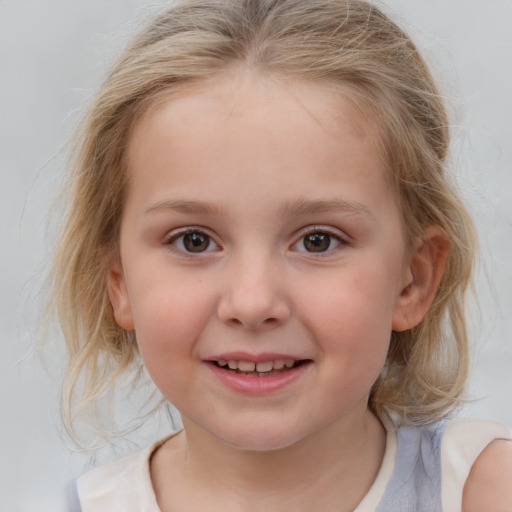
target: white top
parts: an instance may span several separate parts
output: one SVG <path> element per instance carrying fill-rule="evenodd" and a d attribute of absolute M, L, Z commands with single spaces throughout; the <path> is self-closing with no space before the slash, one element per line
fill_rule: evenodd
<path fill-rule="evenodd" d="M 152 485 L 150 474 L 150 459 L 155 450 L 170 438 L 170 436 L 135 454 L 97 468 L 85 474 L 78 479 L 77 486 L 82 512 L 160 512 Z M 512 431 L 500 423 L 491 420 L 460 418 L 449 423 L 445 429 L 441 444 L 442 511 L 452 512 L 461 511 L 463 488 L 473 464 L 483 450 L 495 439 L 512 439 Z M 392 477 L 397 453 L 397 429 L 389 420 L 383 423 L 387 429 L 386 448 L 382 464 L 374 484 L 354 512 L 375 512 Z"/>

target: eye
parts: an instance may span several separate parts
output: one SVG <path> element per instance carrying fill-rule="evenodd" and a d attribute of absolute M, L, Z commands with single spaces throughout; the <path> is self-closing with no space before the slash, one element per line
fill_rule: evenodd
<path fill-rule="evenodd" d="M 187 230 L 187 231 L 176 234 L 170 237 L 167 243 L 180 251 L 187 253 L 200 253 L 213 251 L 219 248 L 209 235 L 199 230 Z"/>
<path fill-rule="evenodd" d="M 320 253 L 324 253 L 335 249 L 346 242 L 341 237 L 327 231 L 321 230 L 314 230 L 304 235 L 294 244 L 293 248 L 299 252 Z"/>

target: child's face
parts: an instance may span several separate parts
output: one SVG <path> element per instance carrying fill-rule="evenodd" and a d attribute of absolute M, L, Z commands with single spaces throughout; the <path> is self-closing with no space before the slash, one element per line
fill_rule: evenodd
<path fill-rule="evenodd" d="M 182 412 L 185 427 L 213 435 L 226 443 L 244 448 L 262 450 L 280 448 L 365 415 L 369 391 L 385 361 L 391 332 L 400 309 L 402 292 L 411 276 L 404 259 L 404 240 L 400 215 L 388 185 L 371 128 L 350 109 L 348 101 L 325 86 L 295 82 L 277 83 L 239 74 L 193 90 L 188 95 L 162 103 L 135 125 L 128 149 L 129 186 L 122 222 L 120 246 L 122 271 L 113 262 L 109 276 L 111 296 L 117 320 L 123 328 L 135 329 L 143 362 L 160 390 Z M 294 363 L 294 368 L 281 368 L 284 361 Z M 223 361 L 228 361 L 239 370 L 229 370 Z"/>

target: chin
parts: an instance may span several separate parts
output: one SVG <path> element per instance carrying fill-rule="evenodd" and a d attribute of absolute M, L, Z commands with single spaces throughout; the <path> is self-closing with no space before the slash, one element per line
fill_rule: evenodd
<path fill-rule="evenodd" d="M 269 426 L 264 427 L 257 429 L 251 428 L 246 430 L 241 428 L 233 432 L 214 435 L 225 444 L 233 448 L 244 451 L 265 452 L 277 451 L 285 449 L 293 445 L 303 438 L 296 432 L 284 431 L 281 429 L 273 429 Z"/>

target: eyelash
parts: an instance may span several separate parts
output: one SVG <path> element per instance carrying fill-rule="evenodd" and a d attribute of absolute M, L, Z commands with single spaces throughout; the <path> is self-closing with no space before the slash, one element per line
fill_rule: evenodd
<path fill-rule="evenodd" d="M 204 229 L 197 227 L 189 227 L 175 233 L 171 233 L 166 239 L 165 244 L 178 253 L 183 254 L 189 257 L 197 257 L 205 253 L 212 252 L 217 249 L 209 249 L 212 244 L 218 249 L 219 246 L 215 242 L 212 236 L 206 233 Z M 206 250 L 196 252 L 187 250 L 183 243 L 185 243 L 184 238 L 188 235 L 198 235 L 204 237 L 209 241 Z M 182 247 L 178 247 L 177 244 L 180 239 L 182 239 L 181 243 Z"/>
<path fill-rule="evenodd" d="M 325 257 L 340 248 L 349 244 L 346 238 L 341 236 L 340 233 L 324 226 L 310 226 L 300 231 L 298 240 L 291 245 L 291 248 L 304 253 L 318 257 Z M 204 229 L 197 227 L 188 227 L 175 233 L 171 233 L 166 240 L 165 244 L 175 251 L 188 257 L 198 257 L 206 253 L 213 252 L 219 249 L 219 245 L 215 243 L 214 239 Z M 309 250 L 305 247 L 305 238 L 312 235 L 323 235 L 328 237 L 328 247 L 324 250 L 315 251 Z M 188 250 L 184 244 L 186 235 L 197 235 L 199 239 L 197 240 L 200 245 L 201 241 L 200 238 L 207 239 L 208 244 L 204 250 L 200 250 L 196 252 Z M 297 249 L 297 246 L 302 243 L 303 250 Z M 333 239 L 337 244 L 335 247 L 331 247 Z M 177 246 L 181 238 L 181 247 Z M 321 239 L 317 241 L 321 244 L 324 241 Z M 212 243 L 216 248 L 212 249 Z"/>
<path fill-rule="evenodd" d="M 329 237 L 328 242 L 329 246 L 326 250 L 314 251 L 303 250 L 299 251 L 317 257 L 325 257 L 349 244 L 349 242 L 346 237 L 342 236 L 339 232 L 325 226 L 311 226 L 304 229 L 299 233 L 300 237 L 291 247 L 297 247 L 298 244 L 302 243 L 303 247 L 306 248 L 304 244 L 306 237 L 313 235 L 325 235 Z M 338 243 L 335 247 L 331 247 L 333 239 Z"/>

